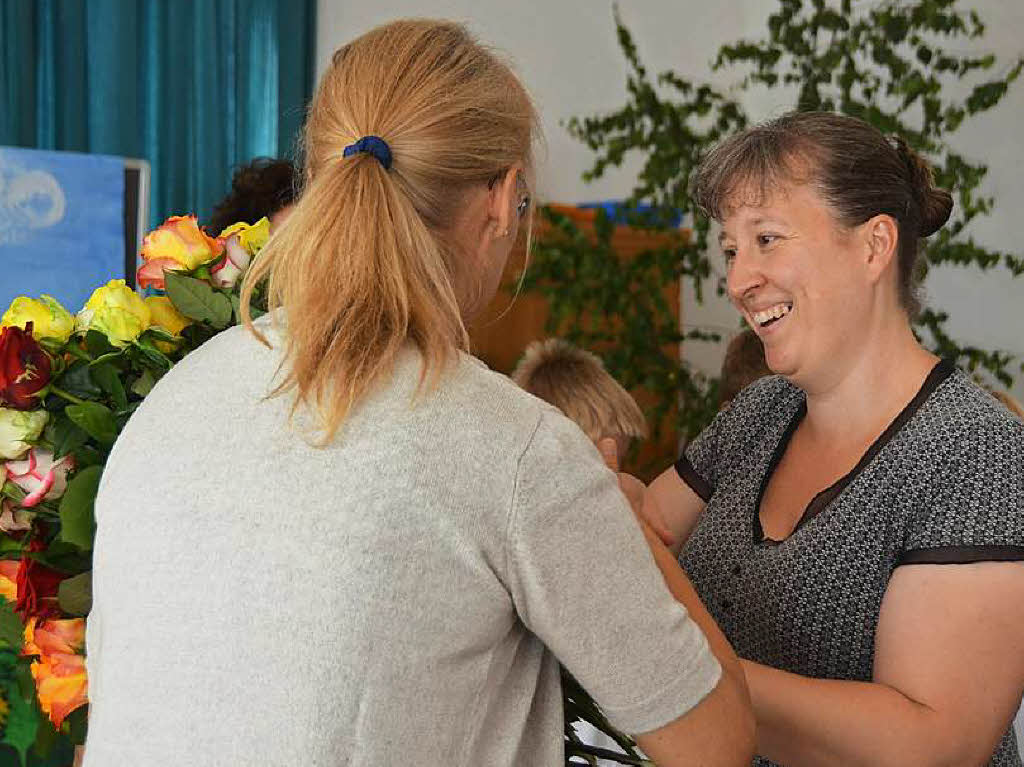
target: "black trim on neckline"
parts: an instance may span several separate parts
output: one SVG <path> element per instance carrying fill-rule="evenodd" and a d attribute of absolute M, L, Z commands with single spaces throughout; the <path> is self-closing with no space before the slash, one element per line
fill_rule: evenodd
<path fill-rule="evenodd" d="M 926 377 L 919 390 L 882 433 L 867 449 L 862 457 L 850 471 L 830 486 L 817 493 L 808 504 L 799 520 L 787 537 L 781 540 L 769 538 L 764 533 L 760 518 L 761 505 L 769 481 L 785 453 L 793 434 L 807 414 L 806 395 L 772 454 L 771 460 L 761 483 L 754 508 L 753 527 L 754 542 L 769 545 L 778 545 L 798 531 L 804 524 L 815 517 L 831 504 L 842 492 L 869 464 L 915 414 L 931 395 L 956 369 L 952 361 L 940 359 Z"/>
<path fill-rule="evenodd" d="M 914 549 L 903 553 L 895 565 L 930 564 L 940 565 L 951 564 L 967 564 L 983 562 L 1009 562 L 1024 561 L 1024 546 L 1000 545 L 983 545 L 979 546 L 954 546 Z"/>
<path fill-rule="evenodd" d="M 680 477 L 705 503 L 709 502 L 713 493 L 714 489 L 711 484 L 701 477 L 685 454 L 682 454 L 675 464 L 675 469 Z"/>

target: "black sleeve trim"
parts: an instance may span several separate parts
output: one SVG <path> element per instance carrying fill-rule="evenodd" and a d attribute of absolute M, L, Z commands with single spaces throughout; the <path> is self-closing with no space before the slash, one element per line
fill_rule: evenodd
<path fill-rule="evenodd" d="M 714 489 L 704 478 L 699 475 L 684 453 L 675 464 L 675 469 L 680 477 L 705 503 L 709 502 Z"/>
<path fill-rule="evenodd" d="M 1009 546 L 989 545 L 987 546 L 954 546 L 916 549 L 904 552 L 898 561 L 896 566 L 911 564 L 966 564 L 982 562 L 1001 562 L 1024 561 L 1024 546 Z"/>

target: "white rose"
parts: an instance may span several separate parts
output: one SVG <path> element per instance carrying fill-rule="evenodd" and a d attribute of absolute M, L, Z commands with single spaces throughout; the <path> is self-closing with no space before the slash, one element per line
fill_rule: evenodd
<path fill-rule="evenodd" d="M 0 458 L 16 460 L 22 458 L 31 447 L 29 443 L 38 439 L 48 419 L 48 414 L 45 410 L 21 411 L 5 408 L 0 408 Z"/>

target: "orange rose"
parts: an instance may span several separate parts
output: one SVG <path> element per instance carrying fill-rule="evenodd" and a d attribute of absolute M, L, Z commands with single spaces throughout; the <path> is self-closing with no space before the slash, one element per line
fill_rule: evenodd
<path fill-rule="evenodd" d="M 56 654 L 75 654 L 85 646 L 85 621 L 81 618 L 39 621 L 33 617 L 28 622 L 24 631 L 24 654 L 45 656 Z"/>
<path fill-rule="evenodd" d="M 30 670 L 35 682 L 40 705 L 56 728 L 60 727 L 65 718 L 72 712 L 88 702 L 85 658 L 78 652 L 84 647 L 85 635 L 85 619 L 50 620 L 39 623 L 33 617 L 25 627 L 25 642 L 23 654 L 39 656 L 39 660 L 31 663 Z"/>
<path fill-rule="evenodd" d="M 164 290 L 164 271 L 169 270 L 191 270 L 218 257 L 223 250 L 223 243 L 205 233 L 199 226 L 195 216 L 176 216 L 170 218 L 162 225 L 148 234 L 144 240 L 141 255 L 144 263 L 137 272 L 137 280 L 140 288 L 153 287 Z"/>

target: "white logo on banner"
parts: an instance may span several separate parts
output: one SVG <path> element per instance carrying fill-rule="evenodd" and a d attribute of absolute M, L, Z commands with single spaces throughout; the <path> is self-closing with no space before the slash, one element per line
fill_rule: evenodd
<path fill-rule="evenodd" d="M 24 242 L 32 230 L 44 229 L 53 226 L 62 220 L 65 213 L 66 201 L 62 188 L 54 176 L 47 172 L 39 170 L 29 170 L 0 163 L 0 245 Z"/>

